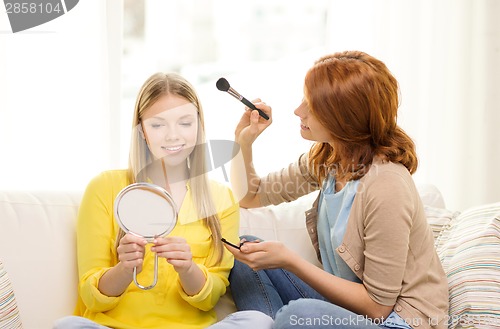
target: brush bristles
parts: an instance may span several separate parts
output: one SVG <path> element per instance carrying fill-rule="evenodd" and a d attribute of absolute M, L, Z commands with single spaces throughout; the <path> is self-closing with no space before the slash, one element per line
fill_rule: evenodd
<path fill-rule="evenodd" d="M 220 78 L 216 83 L 216 87 L 221 91 L 228 91 L 230 87 L 230 85 L 228 81 L 224 78 Z"/>

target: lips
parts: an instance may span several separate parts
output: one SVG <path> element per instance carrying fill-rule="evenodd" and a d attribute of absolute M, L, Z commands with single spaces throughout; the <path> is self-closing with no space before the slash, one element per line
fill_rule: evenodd
<path fill-rule="evenodd" d="M 309 130 L 309 127 L 303 124 L 300 125 L 300 126 L 302 130 Z"/>

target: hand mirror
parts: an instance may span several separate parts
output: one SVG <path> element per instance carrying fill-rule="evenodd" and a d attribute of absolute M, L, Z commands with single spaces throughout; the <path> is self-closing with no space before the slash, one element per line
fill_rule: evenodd
<path fill-rule="evenodd" d="M 115 200 L 114 207 L 114 212 L 117 223 L 123 231 L 144 238 L 147 242 L 151 242 L 157 237 L 167 236 L 175 227 L 177 220 L 177 213 L 174 201 L 170 195 L 165 189 L 153 184 L 140 182 L 132 184 L 127 186 L 120 191 Z M 152 288 L 156 285 L 158 277 L 158 256 L 155 252 L 154 273 L 154 279 L 151 285 L 147 286 L 141 285 L 137 279 L 137 268 L 134 268 L 134 282 L 140 289 L 147 290 Z"/>

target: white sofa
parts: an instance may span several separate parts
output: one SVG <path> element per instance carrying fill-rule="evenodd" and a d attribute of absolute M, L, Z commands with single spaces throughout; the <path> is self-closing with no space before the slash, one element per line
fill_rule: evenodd
<path fill-rule="evenodd" d="M 22 322 L 22 328 L 29 329 L 49 329 L 55 319 L 72 314 L 76 299 L 77 278 L 75 240 L 75 223 L 81 192 L 61 191 L 57 192 L 41 191 L 30 192 L 14 191 L 0 191 L 0 328 L 21 328 L 18 323 Z M 304 213 L 311 205 L 317 193 L 313 193 L 291 203 L 271 207 L 248 210 L 241 209 L 241 234 L 253 234 L 268 240 L 281 240 L 304 257 L 317 264 L 316 257 L 305 228 Z M 441 195 L 431 186 L 425 186 L 420 190 L 436 240 L 436 245 L 444 264 L 450 268 L 456 265 L 455 257 L 463 243 L 453 235 L 471 236 L 459 232 L 462 214 L 445 210 Z M 481 215 L 487 209 L 483 226 L 493 230 L 486 235 L 492 238 L 487 245 L 496 245 L 496 254 L 490 255 L 496 271 L 489 279 L 491 283 L 485 291 L 481 314 L 486 314 L 500 326 L 500 253 L 499 232 L 494 232 L 495 227 L 500 230 L 499 220 L 500 204 L 479 207 Z M 235 310 L 230 294 L 226 294 L 217 306 L 218 315 L 221 316 Z M 458 305 L 458 312 L 452 316 L 467 316 L 467 311 L 476 312 L 477 306 L 462 307 L 463 302 Z M 474 328 L 496 328 L 487 323 L 482 327 L 473 323 Z M 455 280 L 452 273 L 448 280 Z M 456 289 L 464 289 L 463 284 Z M 460 298 L 465 296 L 462 291 Z M 464 317 L 469 321 L 470 317 Z"/>
<path fill-rule="evenodd" d="M 55 319 L 72 314 L 76 300 L 77 272 L 76 258 L 75 229 L 77 211 L 82 193 L 67 191 L 52 192 L 46 191 L 25 192 L 21 191 L 2 191 L 0 195 L 0 260 L 6 273 L 4 279 L 8 276 L 15 297 L 8 302 L 11 310 L 17 304 L 20 321 L 25 329 L 49 329 Z M 241 209 L 241 234 L 253 234 L 266 239 L 276 239 L 284 241 L 293 241 L 292 248 L 312 261 L 318 263 L 306 232 L 303 217 L 304 211 L 308 209 L 314 200 L 315 195 L 311 194 L 294 202 L 286 207 L 282 206 L 249 210 Z M 236 309 L 229 293 L 224 296 L 216 307 L 220 318 Z M 12 311 L 1 311 L 2 293 L 0 292 L 0 328 L 16 328 L 13 324 L 4 325 L 9 321 L 16 322 Z M 3 286 L 0 280 L 0 290 Z"/>

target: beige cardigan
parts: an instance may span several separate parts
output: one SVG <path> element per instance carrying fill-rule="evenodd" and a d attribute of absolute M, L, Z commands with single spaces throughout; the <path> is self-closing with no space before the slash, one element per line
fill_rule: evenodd
<path fill-rule="evenodd" d="M 376 159 L 365 176 L 361 178 L 351 210 L 343 242 L 336 250 L 352 270 L 362 281 L 372 299 L 382 305 L 395 305 L 394 310 L 414 328 L 447 328 L 448 302 L 448 290 L 447 279 L 434 247 L 433 235 L 425 216 L 422 202 L 409 171 L 402 165 Z M 258 193 L 263 206 L 292 201 L 319 188 L 318 182 L 308 169 L 307 156 L 303 154 L 297 162 L 282 170 L 262 178 Z M 314 246 L 319 256 L 317 232 L 317 209 L 318 197 L 312 209 L 306 212 L 306 224 Z"/>

